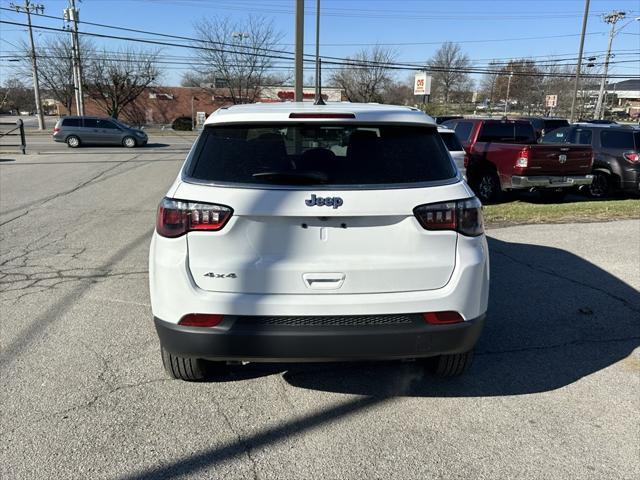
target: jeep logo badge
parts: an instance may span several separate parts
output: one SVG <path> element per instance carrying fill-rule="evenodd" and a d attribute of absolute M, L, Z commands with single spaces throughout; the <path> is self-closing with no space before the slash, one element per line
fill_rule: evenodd
<path fill-rule="evenodd" d="M 305 204 L 310 207 L 315 206 L 324 206 L 333 207 L 333 209 L 337 209 L 339 207 L 343 205 L 343 199 L 339 197 L 318 197 L 314 194 L 312 194 L 310 199 L 305 199 Z"/>

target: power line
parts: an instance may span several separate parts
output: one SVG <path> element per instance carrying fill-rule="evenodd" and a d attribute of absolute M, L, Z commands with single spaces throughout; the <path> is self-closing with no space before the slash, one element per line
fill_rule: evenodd
<path fill-rule="evenodd" d="M 392 70 L 411 71 L 424 70 L 424 65 L 412 64 L 396 62 L 392 63 L 388 63 L 371 61 L 362 61 L 338 57 L 322 57 L 331 59 L 323 63 L 350 67 L 355 66 L 362 66 L 369 67 L 376 66 Z M 78 34 L 96 37 L 156 45 L 190 49 L 195 50 L 220 52 L 225 51 L 219 48 L 163 42 L 158 40 L 142 39 L 134 37 L 130 37 L 102 34 L 94 32 L 79 31 Z M 437 68 L 431 67 L 430 71 L 456 71 L 461 73 L 480 74 L 486 73 L 499 74 L 503 72 L 497 70 L 489 70 L 477 68 L 452 69 L 450 68 Z M 289 56 L 275 55 L 263 53 L 251 52 L 242 52 L 243 55 L 284 60 L 292 60 L 293 58 Z M 565 74 L 535 73 L 519 73 L 514 72 L 514 75 L 550 77 L 562 78 L 563 77 L 572 77 L 572 75 Z M 38 25 L 34 25 L 33 28 L 50 31 L 60 32 L 66 30 L 58 28 Z M 25 24 L 0 19 L 0 23 L 19 26 L 25 26 Z M 611 78 L 632 78 L 627 75 L 621 76 L 616 76 L 612 75 Z M 305 59 L 306 62 L 312 62 L 312 59 Z M 597 75 L 592 76 L 596 78 L 601 78 Z"/>

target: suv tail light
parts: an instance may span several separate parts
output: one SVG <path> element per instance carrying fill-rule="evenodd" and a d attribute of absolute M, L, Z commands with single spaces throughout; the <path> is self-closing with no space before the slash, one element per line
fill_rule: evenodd
<path fill-rule="evenodd" d="M 53 133 L 56 133 L 60 131 L 60 128 L 58 127 L 54 127 L 53 129 Z"/>
<path fill-rule="evenodd" d="M 481 202 L 475 197 L 466 199 L 448 202 L 428 204 L 419 206 L 414 209 L 414 214 L 422 227 L 428 230 L 452 230 L 467 236 L 480 236 L 484 231 L 483 224 L 482 207 Z"/>
<path fill-rule="evenodd" d="M 624 152 L 623 155 L 626 160 L 631 163 L 634 164 L 640 163 L 640 154 L 637 152 L 629 151 L 631 152 Z"/>
<path fill-rule="evenodd" d="M 205 327 L 213 327 L 219 325 L 223 320 L 225 316 L 218 314 L 187 314 L 179 320 L 178 324 L 182 326 Z"/>
<path fill-rule="evenodd" d="M 220 205 L 203 203 L 196 203 L 168 198 L 164 198 L 160 204 L 158 209 L 156 227 L 158 234 L 165 237 L 173 238 L 178 237 L 192 231 L 217 231 L 222 229 L 232 215 L 232 209 L 228 207 Z"/>

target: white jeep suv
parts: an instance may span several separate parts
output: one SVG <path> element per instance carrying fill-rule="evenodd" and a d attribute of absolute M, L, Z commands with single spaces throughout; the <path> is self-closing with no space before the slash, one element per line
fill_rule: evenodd
<path fill-rule="evenodd" d="M 240 361 L 313 361 L 418 358 L 439 375 L 458 375 L 468 368 L 486 316 L 489 286 L 488 250 L 483 228 L 481 205 L 458 173 L 432 119 L 414 108 L 381 105 L 337 103 L 320 106 L 304 103 L 240 105 L 221 109 L 210 116 L 170 190 L 159 206 L 156 229 L 150 246 L 150 285 L 152 308 L 166 370 L 172 377 L 195 381 L 206 377 L 209 367 Z"/>

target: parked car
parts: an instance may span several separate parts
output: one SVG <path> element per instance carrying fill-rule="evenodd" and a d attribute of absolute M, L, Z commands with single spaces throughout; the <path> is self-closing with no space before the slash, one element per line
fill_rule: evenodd
<path fill-rule="evenodd" d="M 311 361 L 418 358 L 439 375 L 457 375 L 467 370 L 486 315 L 489 285 L 488 249 L 483 229 L 481 204 L 454 167 L 432 119 L 415 108 L 368 104 L 329 103 L 325 105 L 289 102 L 280 104 L 247 104 L 221 109 L 211 115 L 175 181 L 160 204 L 150 250 L 150 298 L 164 364 L 169 376 L 187 380 L 200 380 L 212 366 L 222 368 L 229 361 Z"/>
<path fill-rule="evenodd" d="M 172 123 L 172 129 L 178 131 L 193 131 L 193 119 L 189 117 L 177 117 Z"/>
<path fill-rule="evenodd" d="M 590 145 L 594 151 L 594 161 L 592 170 L 593 182 L 585 188 L 588 194 L 594 198 L 604 198 L 615 192 L 620 191 L 635 194 L 640 193 L 640 129 L 620 125 L 579 123 L 565 128 L 559 129 L 543 137 L 542 142 L 550 144 L 571 144 Z"/>
<path fill-rule="evenodd" d="M 498 201 L 503 192 L 514 190 L 539 190 L 544 198 L 552 200 L 560 200 L 571 187 L 590 184 L 592 180 L 591 172 L 593 151 L 589 146 L 575 146 L 539 145 L 533 126 L 530 122 L 521 120 L 469 119 L 447 121 L 444 125 L 454 129 L 468 155 L 466 175 L 469 183 L 483 203 Z"/>
<path fill-rule="evenodd" d="M 559 128 L 568 126 L 569 124 L 568 120 L 560 118 L 546 117 L 517 117 L 514 119 L 525 120 L 531 122 L 536 132 L 537 138 L 539 139 L 547 133 Z"/>
<path fill-rule="evenodd" d="M 453 115 L 455 116 L 437 116 L 433 117 L 437 124 L 441 124 L 448 120 L 459 119 L 464 118 L 461 116 L 457 116 Z"/>
<path fill-rule="evenodd" d="M 466 153 L 461 143 L 457 137 L 454 130 L 444 126 L 440 125 L 438 127 L 438 132 L 442 138 L 456 166 L 464 178 L 466 179 L 466 172 L 465 159 Z"/>
<path fill-rule="evenodd" d="M 71 148 L 77 148 L 83 145 L 120 145 L 129 148 L 146 145 L 148 137 L 144 131 L 133 128 L 113 118 L 107 117 L 75 116 L 67 116 L 58 120 L 53 130 L 53 140 L 57 142 L 65 142 Z"/>

